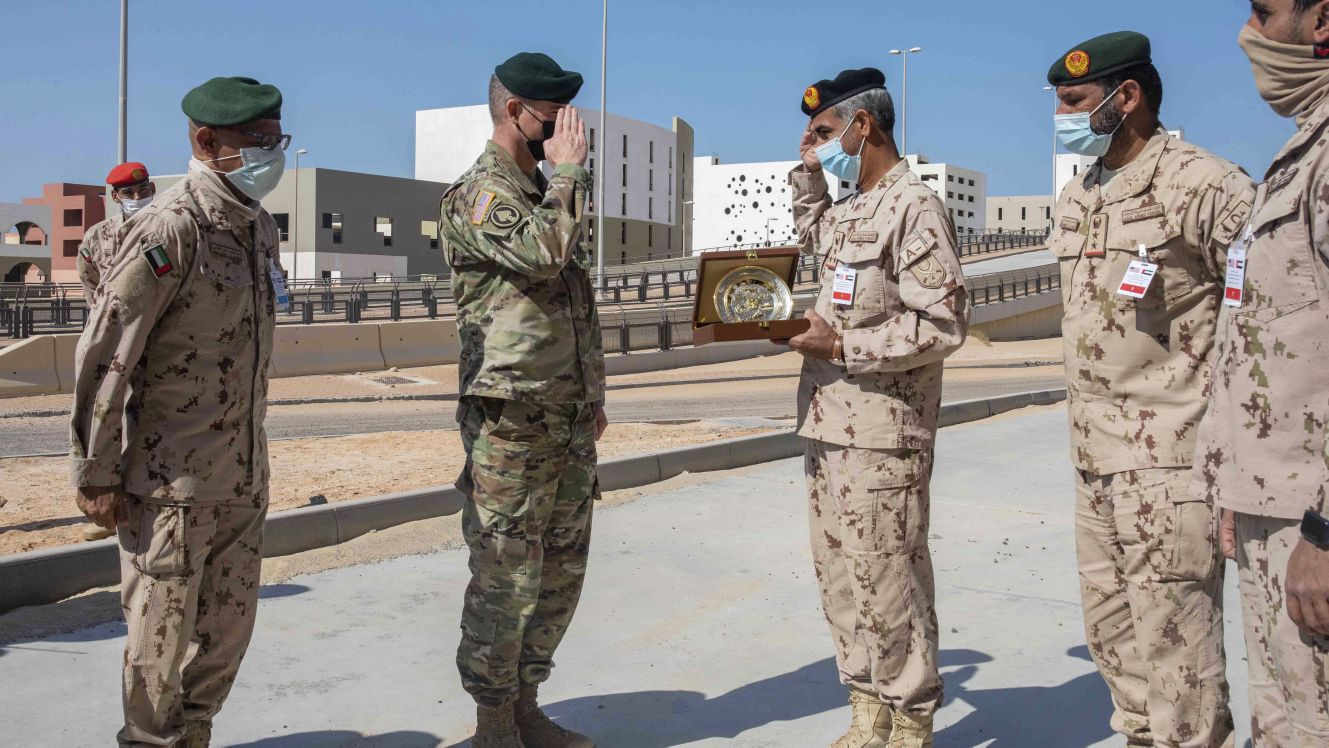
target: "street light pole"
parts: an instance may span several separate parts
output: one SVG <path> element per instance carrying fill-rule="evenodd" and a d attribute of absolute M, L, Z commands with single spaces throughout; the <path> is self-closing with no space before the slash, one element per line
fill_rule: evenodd
<path fill-rule="evenodd" d="M 770 244 L 771 233 L 770 224 L 773 220 L 778 220 L 778 218 L 768 218 L 765 220 L 766 236 L 766 244 L 769 248 Z"/>
<path fill-rule="evenodd" d="M 1058 187 L 1057 160 L 1058 142 L 1055 121 L 1055 113 L 1059 107 L 1059 99 L 1056 95 L 1056 88 L 1052 86 L 1044 86 L 1043 90 L 1052 92 L 1054 97 L 1054 124 L 1052 130 L 1052 188 L 1051 201 L 1052 209 L 1049 213 L 1054 212 L 1058 201 Z M 1051 226 L 1051 218 L 1049 218 L 1049 230 Z"/>
<path fill-rule="evenodd" d="M 293 281 L 298 280 L 298 258 L 299 254 L 298 233 L 300 202 L 299 204 L 300 181 L 300 172 L 299 165 L 300 157 L 308 153 L 307 149 L 298 149 L 295 154 L 295 200 L 292 212 L 291 237 L 291 242 L 293 250 L 293 263 L 291 277 Z"/>
<path fill-rule="evenodd" d="M 119 67 L 118 133 L 118 152 L 117 164 L 125 163 L 127 159 L 127 56 L 128 34 L 128 0 L 121 0 Z"/>
<path fill-rule="evenodd" d="M 902 78 L 901 105 L 901 156 L 907 158 L 908 153 L 907 144 L 907 62 L 910 54 L 916 54 L 923 51 L 920 46 L 906 49 L 891 49 L 888 54 L 901 56 L 903 65 Z"/>
<path fill-rule="evenodd" d="M 604 219 L 608 204 L 605 193 L 605 174 L 607 170 L 607 152 L 608 134 L 606 128 L 607 116 L 606 112 L 607 92 L 607 17 L 608 0 L 603 0 L 602 17 L 602 40 L 601 85 L 599 127 L 600 131 L 599 148 L 600 163 L 597 172 L 596 200 L 595 201 L 597 226 L 596 230 L 597 248 L 597 294 L 604 293 L 605 277 L 605 223 Z"/>

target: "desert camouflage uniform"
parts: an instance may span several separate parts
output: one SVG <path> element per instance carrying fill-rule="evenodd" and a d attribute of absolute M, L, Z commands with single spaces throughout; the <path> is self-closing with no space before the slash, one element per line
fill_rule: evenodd
<path fill-rule="evenodd" d="M 1211 747 L 1232 743 L 1222 632 L 1222 571 L 1216 539 L 1217 518 L 1212 504 L 1191 499 L 1189 488 L 1196 428 L 1206 405 L 1226 250 L 1248 218 L 1253 197 L 1252 182 L 1236 166 L 1158 130 L 1140 155 L 1101 186 L 1102 161 L 1064 188 L 1048 245 L 1060 260 L 1065 313 L 1063 327 L 1074 467 L 1078 470 L 1076 537 L 1086 635 L 1090 651 L 1114 698 L 1113 728 L 1133 742 L 1146 745 Z M 1158 271 L 1142 300 L 1116 293 L 1130 263 L 1141 258 L 1141 247 Z"/>
<path fill-rule="evenodd" d="M 570 622 L 579 599 L 588 557 L 593 500 L 598 497 L 594 407 L 604 402 L 603 350 L 581 223 L 589 187 L 588 173 L 579 165 L 560 165 L 551 179 L 523 174 L 509 155 L 491 141 L 478 161 L 442 198 L 440 232 L 453 276 L 461 343 L 459 420 L 468 461 L 457 484 L 469 497 L 463 515 L 463 531 L 471 551 L 472 581 L 466 590 L 458 662 L 464 687 L 482 706 L 497 707 L 514 701 L 521 684 L 536 685 L 548 678 L 554 652 Z"/>
<path fill-rule="evenodd" d="M 799 434 L 807 439 L 805 465 L 809 485 L 812 550 L 825 612 L 836 644 L 841 680 L 920 720 L 929 720 L 942 701 L 937 659 L 938 637 L 932 564 L 928 544 L 930 478 L 941 391 L 943 359 L 962 344 L 966 334 L 968 305 L 953 227 L 939 198 L 901 162 L 870 190 L 832 205 L 824 176 L 798 167 L 789 175 L 794 191 L 794 212 L 804 252 L 815 254 L 824 269 L 816 309 L 843 337 L 845 364 L 806 358 L 799 387 Z M 835 267 L 843 265 L 857 270 L 853 305 L 836 305 L 832 298 Z"/>
<path fill-rule="evenodd" d="M 1241 307 L 1227 310 L 1209 410 L 1200 429 L 1195 493 L 1237 513 L 1238 561 L 1249 669 L 1254 745 L 1282 748 L 1329 745 L 1329 638 L 1302 633 L 1287 615 L 1284 584 L 1290 554 L 1300 540 L 1299 522 L 1306 509 L 1329 514 L 1325 419 L 1329 417 L 1329 338 L 1329 148 L 1329 105 L 1310 114 L 1273 162 L 1257 197 Z"/>
<path fill-rule="evenodd" d="M 86 232 L 79 249 L 76 265 L 80 281 L 89 307 L 93 305 L 99 297 L 98 290 L 102 276 L 114 260 L 119 240 L 122 236 L 127 222 L 121 212 L 94 225 Z"/>
<path fill-rule="evenodd" d="M 125 726 L 118 736 L 122 745 L 192 745 L 204 740 L 235 678 L 252 633 L 258 597 L 263 521 L 267 509 L 269 471 L 264 422 L 274 314 L 269 262 L 278 261 L 276 223 L 263 209 L 239 203 L 210 169 L 194 161 L 187 176 L 137 215 L 102 283 L 103 299 L 94 309 L 77 348 L 75 400 L 71 423 L 72 478 L 75 486 L 119 486 L 130 495 L 127 523 L 120 526 L 122 601 L 128 627 L 124 680 Z"/>

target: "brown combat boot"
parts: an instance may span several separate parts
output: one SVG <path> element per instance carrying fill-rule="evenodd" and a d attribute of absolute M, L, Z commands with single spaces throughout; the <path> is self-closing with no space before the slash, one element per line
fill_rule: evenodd
<path fill-rule="evenodd" d="M 472 743 L 473 748 L 527 748 L 518 731 L 514 718 L 514 708 L 511 703 L 500 707 L 477 706 L 477 728 Z"/>
<path fill-rule="evenodd" d="M 552 721 L 538 705 L 537 686 L 523 684 L 515 709 L 515 719 L 521 738 L 526 748 L 595 748 L 595 742 L 588 737 L 561 727 Z"/>
<path fill-rule="evenodd" d="M 892 710 L 875 695 L 851 688 L 849 698 L 852 710 L 851 725 L 847 733 L 834 743 L 830 748 L 886 748 L 891 734 L 892 726 Z"/>
<path fill-rule="evenodd" d="M 184 736 L 179 744 L 179 748 L 209 748 L 211 744 L 212 722 L 193 721 L 186 724 Z"/>
<path fill-rule="evenodd" d="M 928 717 L 921 721 L 902 712 L 896 711 L 892 714 L 893 727 L 889 740 L 886 744 L 887 748 L 933 748 L 933 717 Z"/>

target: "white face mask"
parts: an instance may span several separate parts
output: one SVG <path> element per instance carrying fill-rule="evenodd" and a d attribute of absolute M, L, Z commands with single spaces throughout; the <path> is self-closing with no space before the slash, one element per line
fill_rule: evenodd
<path fill-rule="evenodd" d="M 240 149 L 239 157 L 242 162 L 242 166 L 230 172 L 222 172 L 235 188 L 253 200 L 260 201 L 274 190 L 278 184 L 284 171 L 284 152 L 279 148 L 268 150 L 256 147 Z M 203 162 L 210 163 L 236 158 L 232 156 Z"/>
<path fill-rule="evenodd" d="M 120 198 L 120 204 L 124 218 L 129 218 L 153 202 L 155 195 L 150 195 L 141 199 Z"/>

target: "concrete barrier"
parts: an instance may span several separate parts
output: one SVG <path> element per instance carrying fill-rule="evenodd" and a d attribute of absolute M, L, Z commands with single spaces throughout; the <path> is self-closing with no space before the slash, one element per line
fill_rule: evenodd
<path fill-rule="evenodd" d="M 378 324 L 383 361 L 389 367 L 408 367 L 455 364 L 459 361 L 460 349 L 456 320 L 417 320 Z"/>
<path fill-rule="evenodd" d="M 322 325 L 278 326 L 274 334 L 273 364 L 276 377 L 280 377 L 382 370 L 386 368 L 380 344 L 378 324 L 326 324 Z"/>
<path fill-rule="evenodd" d="M 642 373 L 694 366 L 732 362 L 769 355 L 777 355 L 790 350 L 767 341 L 719 343 L 705 346 L 677 348 L 669 350 L 606 356 L 606 375 L 611 376 Z"/>
<path fill-rule="evenodd" d="M 74 393 L 74 372 L 76 348 L 81 335 L 72 334 L 53 335 L 55 342 L 55 367 L 57 376 L 60 382 L 60 393 Z"/>
<path fill-rule="evenodd" d="M 29 338 L 0 350 L 0 397 L 9 397 L 60 393 L 61 381 L 56 369 L 56 347 L 55 336 L 43 335 Z"/>
<path fill-rule="evenodd" d="M 419 490 L 285 511 L 269 516 L 265 528 L 265 556 L 280 556 L 342 543 L 366 533 L 424 519 L 455 514 L 461 510 L 465 498 L 453 486 L 438 486 Z M 0 557 L 0 614 L 21 606 L 52 603 L 95 587 L 113 584 L 119 579 L 116 539 L 39 550 Z M 802 455 L 804 441 L 792 431 L 779 432 L 680 448 L 657 453 L 607 461 L 598 466 L 601 490 L 612 491 L 644 486 L 690 472 L 734 469 Z M 1004 413 L 1021 407 L 1052 404 L 1065 399 L 1065 389 L 1021 393 L 944 405 L 940 417 L 942 426 L 952 426 Z"/>

